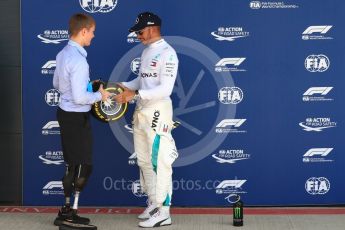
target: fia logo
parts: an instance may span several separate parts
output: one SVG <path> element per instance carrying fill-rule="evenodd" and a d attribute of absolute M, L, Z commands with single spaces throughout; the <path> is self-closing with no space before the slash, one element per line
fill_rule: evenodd
<path fill-rule="evenodd" d="M 251 9 L 260 9 L 261 7 L 261 2 L 259 1 L 251 1 L 250 4 L 249 3 Z"/>
<path fill-rule="evenodd" d="M 218 97 L 219 101 L 224 104 L 237 104 L 241 102 L 243 98 L 243 93 L 241 89 L 237 87 L 224 87 L 219 90 Z"/>
<path fill-rule="evenodd" d="M 83 9 L 85 11 L 89 13 L 107 13 L 111 11 L 115 8 L 117 4 L 117 0 L 79 0 L 80 5 Z"/>
<path fill-rule="evenodd" d="M 132 192 L 135 196 L 139 197 L 148 196 L 144 193 L 139 180 L 137 180 L 133 182 L 132 185 Z"/>
<path fill-rule="evenodd" d="M 60 92 L 56 89 L 51 89 L 46 92 L 45 97 L 46 103 L 50 106 L 58 106 L 60 102 Z"/>
<path fill-rule="evenodd" d="M 142 58 L 138 57 L 134 59 L 133 60 L 131 63 L 130 67 L 133 73 L 137 75 L 139 74 L 140 67 L 141 63 L 141 59 Z"/>
<path fill-rule="evenodd" d="M 327 193 L 330 189 L 330 183 L 328 179 L 324 177 L 312 177 L 308 179 L 305 184 L 305 188 L 308 193 L 312 195 L 323 195 Z"/>
<path fill-rule="evenodd" d="M 305 60 L 305 67 L 308 71 L 313 72 L 324 72 L 329 68 L 330 62 L 327 56 L 322 54 L 318 54 L 320 55 L 309 55 Z"/>

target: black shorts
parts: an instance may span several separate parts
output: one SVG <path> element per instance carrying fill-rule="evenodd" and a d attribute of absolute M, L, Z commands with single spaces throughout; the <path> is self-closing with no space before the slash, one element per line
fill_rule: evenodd
<path fill-rule="evenodd" d="M 61 135 L 62 149 L 65 163 L 71 164 L 88 164 L 92 165 L 92 136 L 90 120 L 90 112 L 67 112 L 58 107 L 57 114 L 57 119 L 59 123 Z"/>

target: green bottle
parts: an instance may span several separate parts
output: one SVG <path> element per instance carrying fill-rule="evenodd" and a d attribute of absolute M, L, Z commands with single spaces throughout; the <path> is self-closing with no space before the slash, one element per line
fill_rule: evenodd
<path fill-rule="evenodd" d="M 237 195 L 237 200 L 233 205 L 233 225 L 236 226 L 243 226 L 243 202 L 241 200 L 239 195 Z"/>

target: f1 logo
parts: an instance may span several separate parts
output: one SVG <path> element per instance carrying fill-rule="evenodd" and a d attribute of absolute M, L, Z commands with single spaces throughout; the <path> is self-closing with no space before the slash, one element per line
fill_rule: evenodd
<path fill-rule="evenodd" d="M 47 183 L 43 188 L 43 189 L 47 189 L 50 190 L 56 188 L 64 189 L 63 188 L 62 181 L 51 181 Z"/>
<path fill-rule="evenodd" d="M 309 26 L 303 33 L 303 35 L 306 35 L 314 33 L 319 33 L 324 34 L 328 32 L 332 27 L 331 25 L 324 25 L 322 26 Z"/>
<path fill-rule="evenodd" d="M 333 149 L 334 148 L 313 148 L 309 150 L 302 156 L 307 157 L 311 157 L 316 155 L 323 156 L 323 157 L 328 155 Z"/>
<path fill-rule="evenodd" d="M 56 61 L 54 60 L 49 60 L 51 61 L 48 61 L 41 67 L 44 68 L 50 69 L 56 67 Z"/>
<path fill-rule="evenodd" d="M 225 66 L 229 64 L 230 65 L 238 66 L 247 58 L 224 58 L 220 60 L 216 65 L 217 66 Z"/>
<path fill-rule="evenodd" d="M 246 120 L 247 119 L 225 119 L 221 121 L 216 127 L 220 128 L 224 128 L 228 126 L 240 127 Z"/>
<path fill-rule="evenodd" d="M 219 189 L 223 189 L 229 187 L 237 188 L 241 188 L 241 186 L 248 180 L 225 180 L 223 181 L 215 188 Z"/>
<path fill-rule="evenodd" d="M 326 95 L 334 88 L 332 87 L 313 87 L 309 88 L 303 95 L 306 96 L 310 96 L 316 94 Z"/>
<path fill-rule="evenodd" d="M 45 125 L 44 125 L 42 129 L 47 129 L 60 128 L 58 121 L 50 121 Z"/>

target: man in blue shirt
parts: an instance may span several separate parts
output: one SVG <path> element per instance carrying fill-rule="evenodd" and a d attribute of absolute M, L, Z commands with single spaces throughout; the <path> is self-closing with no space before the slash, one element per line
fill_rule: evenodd
<path fill-rule="evenodd" d="M 70 18 L 69 25 L 70 39 L 68 43 L 58 54 L 56 58 L 56 69 L 54 74 L 53 83 L 54 87 L 60 91 L 60 97 L 61 101 L 57 113 L 57 119 L 59 123 L 61 132 L 61 138 L 63 154 L 66 165 L 66 171 L 62 180 L 64 189 L 65 199 L 65 204 L 59 211 L 58 215 L 54 222 L 55 225 L 60 225 L 67 222 L 81 224 L 89 224 L 90 220 L 77 215 L 79 195 L 85 186 L 92 171 L 92 136 L 89 118 L 89 113 L 92 104 L 101 100 L 105 101 L 110 95 L 101 85 L 98 92 L 87 92 L 87 86 L 90 80 L 89 75 L 89 66 L 86 59 L 87 53 L 83 47 L 90 45 L 93 38 L 96 24 L 94 19 L 91 16 L 83 14 L 75 14 Z M 74 192 L 74 203 L 71 208 L 71 196 Z"/>

